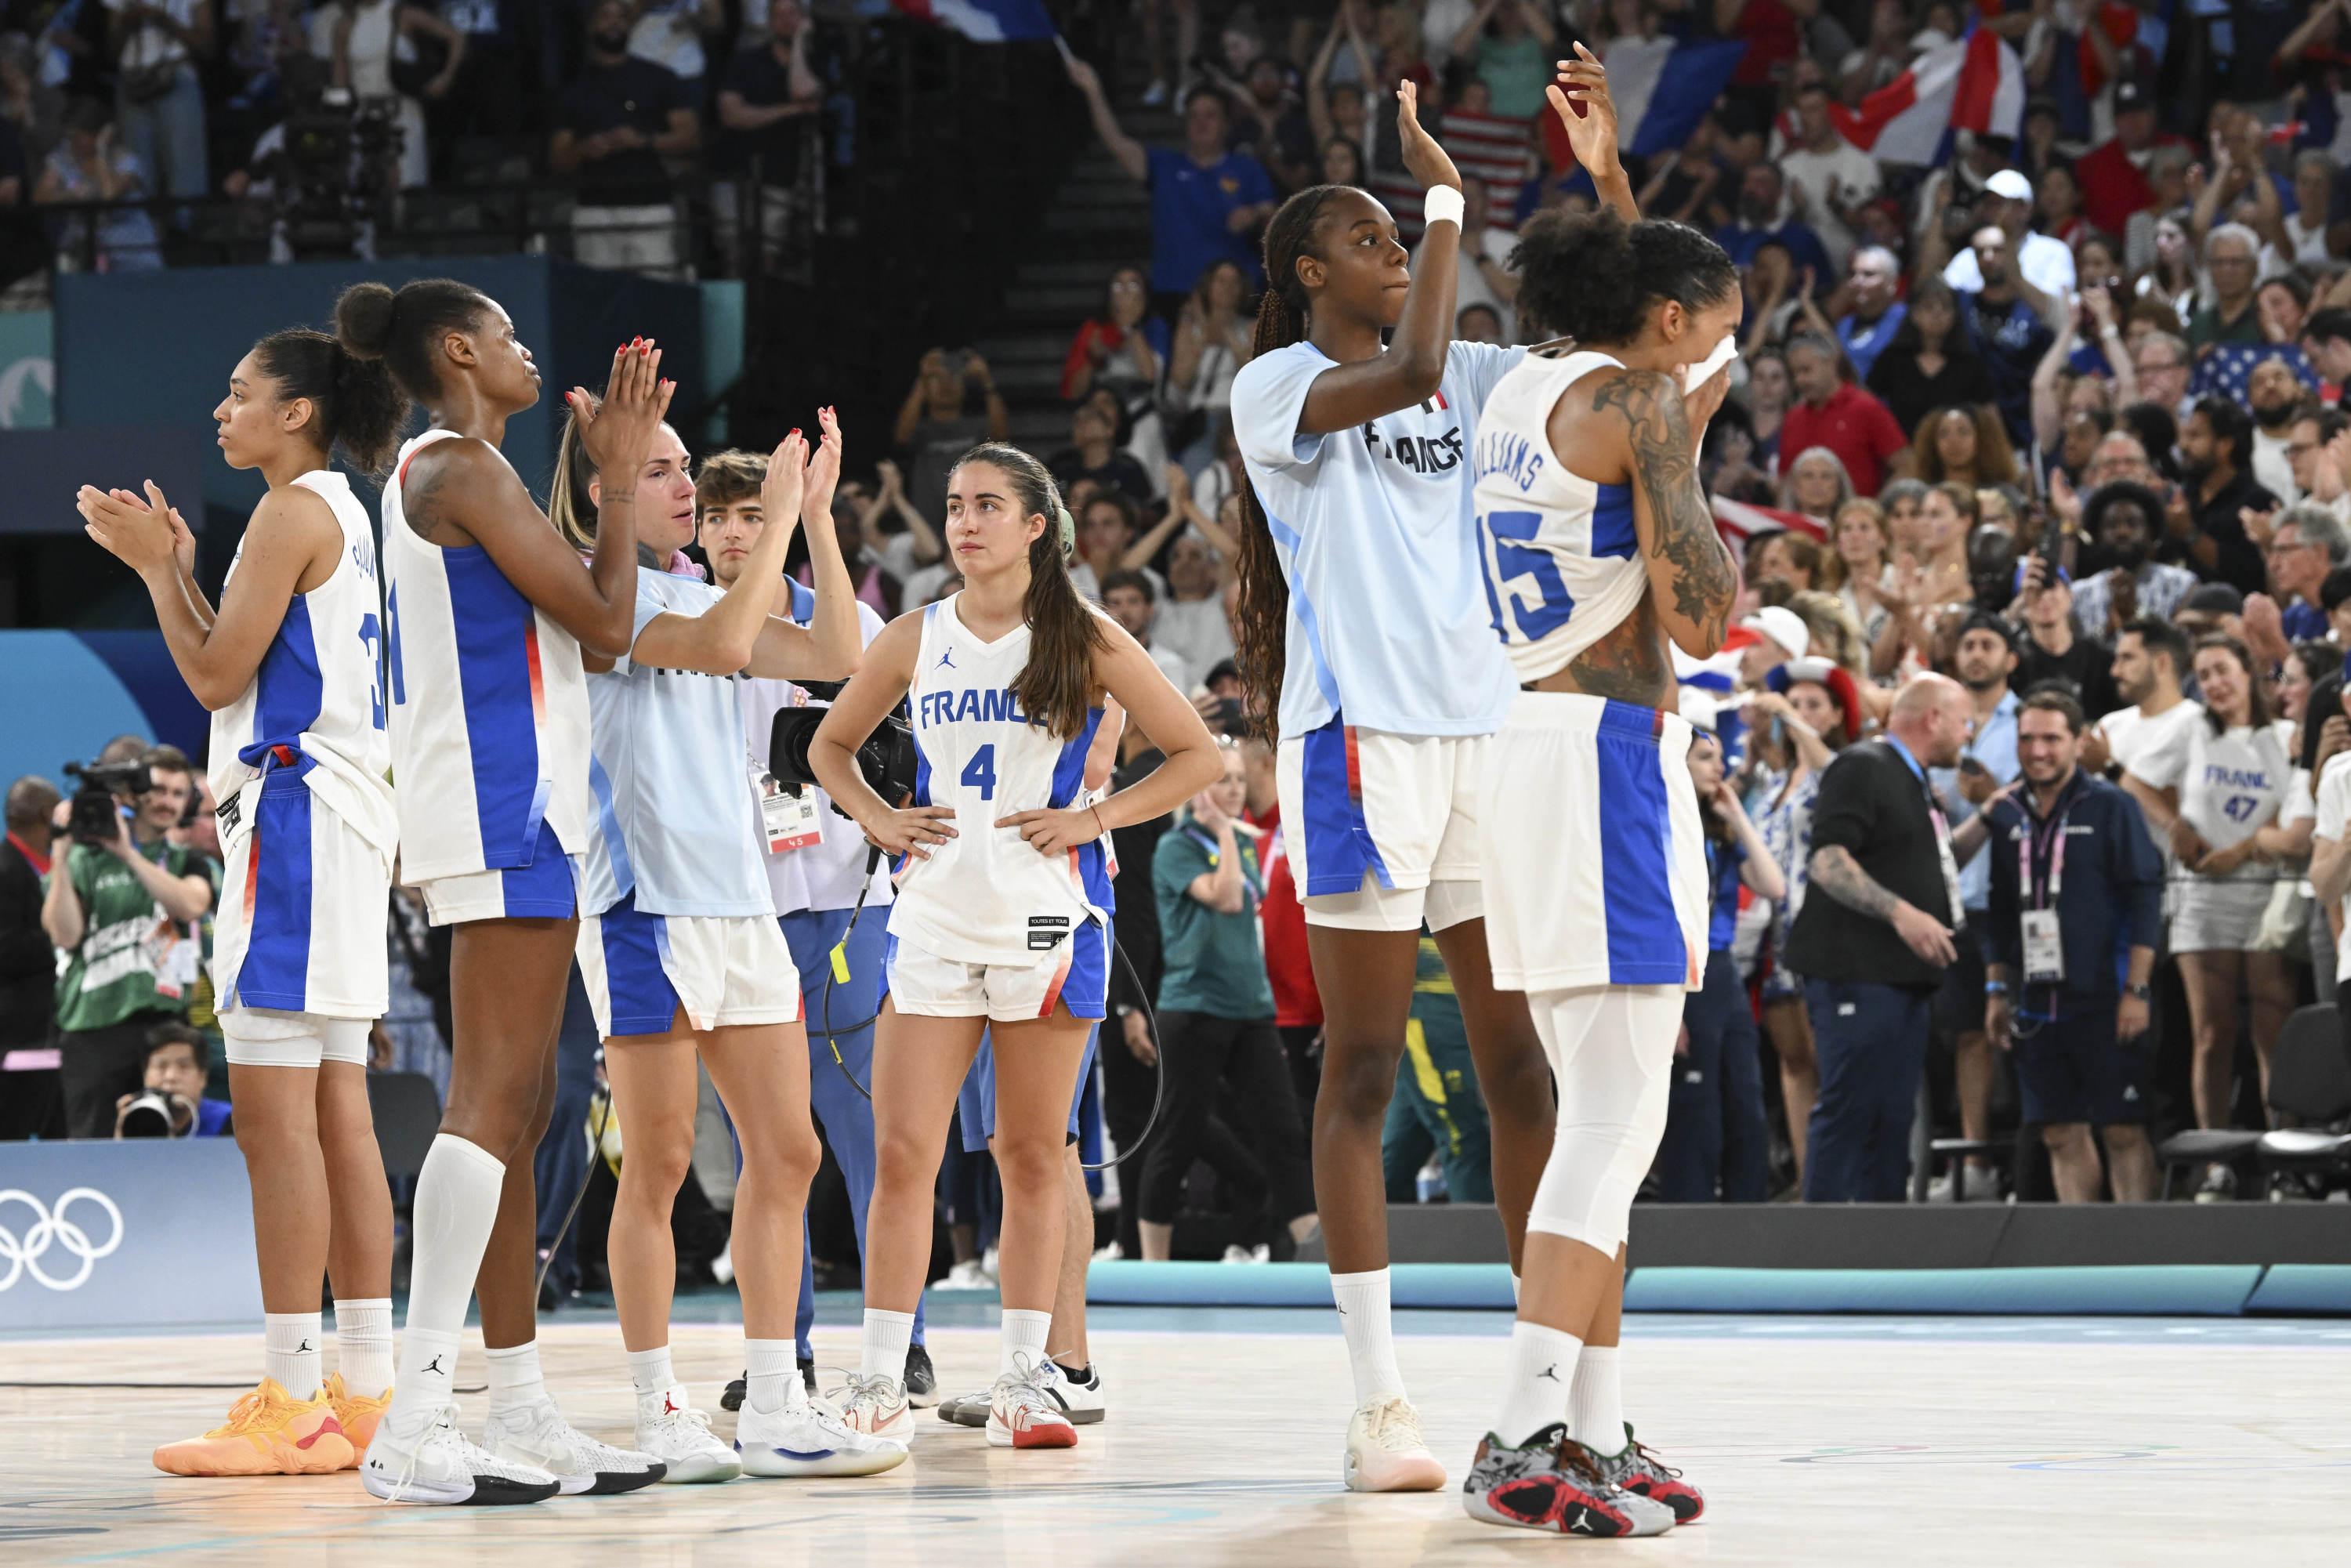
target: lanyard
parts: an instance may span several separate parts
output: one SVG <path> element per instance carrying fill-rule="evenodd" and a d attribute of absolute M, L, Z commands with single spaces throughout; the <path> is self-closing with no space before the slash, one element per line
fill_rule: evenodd
<path fill-rule="evenodd" d="M 2027 818 L 2028 833 L 2019 838 L 2019 890 L 2032 910 L 2053 909 L 2061 899 L 2070 804 L 2054 820 L 2053 833 L 2054 842 L 2045 856 L 2049 872 L 2044 884 L 2037 885 L 2032 873 L 2033 860 L 2041 857 L 2045 827 Z"/>
<path fill-rule="evenodd" d="M 1956 926 L 1963 920 L 1963 903 L 1959 873 L 1948 821 L 1930 790 L 1926 790 L 1926 796 L 1949 907 L 1948 919 Z"/>

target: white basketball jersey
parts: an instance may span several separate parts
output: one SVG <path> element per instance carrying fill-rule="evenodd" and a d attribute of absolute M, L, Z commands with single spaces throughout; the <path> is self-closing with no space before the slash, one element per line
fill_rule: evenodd
<path fill-rule="evenodd" d="M 251 682 L 235 700 L 212 716 L 208 777 L 216 801 L 225 802 L 262 773 L 293 768 L 308 781 L 312 793 L 390 858 L 397 832 L 392 789 L 386 779 L 391 762 L 380 661 L 383 641 L 374 538 L 366 513 L 342 474 L 322 469 L 302 475 L 292 482 L 326 500 L 342 534 L 343 548 L 332 574 L 308 592 L 294 594 Z M 228 573 L 233 579 L 242 561 L 242 543 Z"/>
<path fill-rule="evenodd" d="M 585 852 L 590 744 L 589 706 L 580 648 L 569 633 L 523 597 L 480 546 L 446 549 L 417 537 L 405 522 L 401 496 L 408 465 L 422 447 L 456 434 L 432 429 L 404 444 L 382 497 L 383 554 L 388 590 L 388 716 L 399 811 L 402 881 L 408 883 L 530 864 L 543 822 L 568 855 Z"/>
<path fill-rule="evenodd" d="M 1081 734 L 1062 741 L 1022 714 L 1011 688 L 1029 659 L 1032 633 L 1025 624 L 987 643 L 971 632 L 956 614 L 960 594 L 927 606 L 910 695 L 919 761 L 914 803 L 953 806 L 956 838 L 932 849 L 929 860 L 905 857 L 889 926 L 892 935 L 945 958 L 973 964 L 1036 964 L 1088 919 L 1101 919 L 1111 903 L 1101 840 L 1051 859 L 1028 845 L 1016 829 L 994 827 L 997 820 L 1025 810 L 1071 807 L 1082 796 L 1085 757 L 1102 715 L 1093 707 Z"/>
<path fill-rule="evenodd" d="M 1623 622 L 1637 605 L 1647 582 L 1636 541 L 1632 486 L 1597 483 L 1571 473 L 1550 446 L 1548 418 L 1570 386 L 1594 371 L 1620 365 L 1606 354 L 1577 352 L 1556 359 L 1530 354 L 1504 375 L 1483 407 L 1474 449 L 1474 492 L 1479 546 L 1492 620 L 1521 683 L 1552 674 Z"/>

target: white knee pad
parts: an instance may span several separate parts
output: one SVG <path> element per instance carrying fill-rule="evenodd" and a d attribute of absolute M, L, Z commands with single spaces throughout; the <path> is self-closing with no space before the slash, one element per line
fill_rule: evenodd
<path fill-rule="evenodd" d="M 227 1059 L 234 1065 L 316 1068 L 327 1061 L 366 1065 L 371 1021 L 332 1018 L 312 1013 L 246 1008 L 239 1008 L 218 1015 Z"/>
<path fill-rule="evenodd" d="M 1531 1011 L 1552 1067 L 1560 1095 L 1555 1142 L 1528 1215 L 1528 1229 L 1559 1235 L 1613 1257 L 1626 1239 L 1631 1204 L 1656 1154 L 1667 1120 L 1673 1055 L 1687 993 L 1678 986 L 1594 988 L 1530 995 Z"/>

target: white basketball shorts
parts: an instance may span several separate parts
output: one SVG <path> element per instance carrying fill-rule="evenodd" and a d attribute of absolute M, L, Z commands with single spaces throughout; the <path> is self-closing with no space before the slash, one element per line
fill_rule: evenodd
<path fill-rule="evenodd" d="M 581 857 L 565 853 L 551 827 L 542 822 L 531 861 L 526 865 L 446 876 L 414 884 L 424 898 L 430 925 L 439 926 L 504 918 L 570 918 L 577 914 Z"/>
<path fill-rule="evenodd" d="M 600 1033 L 604 1038 L 669 1033 L 682 1008 L 688 1025 L 697 1030 L 800 1021 L 803 1003 L 799 977 L 778 924 L 773 916 L 664 916 L 639 912 L 632 894 L 613 908 L 581 921 L 575 949 Z"/>
<path fill-rule="evenodd" d="M 1088 919 L 1033 964 L 1019 966 L 971 963 L 947 958 L 893 936 L 888 946 L 889 990 L 896 1011 L 912 1016 L 980 1017 L 1008 1022 L 1051 1017 L 1061 1003 L 1078 1019 L 1101 1019 L 1105 1014 L 1110 956 L 1108 936 L 1101 921 Z"/>
<path fill-rule="evenodd" d="M 1498 988 L 1534 992 L 1592 987 L 1673 985 L 1699 989 L 1707 954 L 1708 888 L 1702 821 L 1686 760 L 1693 731 L 1682 717 L 1644 706 L 1581 695 L 1520 692 L 1488 751 L 1478 813 L 1489 947 Z"/>
<path fill-rule="evenodd" d="M 391 867 L 385 853 L 316 798 L 302 777 L 291 771 L 275 771 L 240 790 L 236 820 L 223 845 L 224 878 L 214 927 L 212 971 L 222 1015 L 246 1008 L 373 1021 L 388 1006 L 387 925 Z"/>
<path fill-rule="evenodd" d="M 1490 738 L 1408 737 L 1348 726 L 1341 716 L 1303 735 L 1282 737 L 1277 752 L 1277 783 L 1285 842 L 1309 923 L 1362 929 L 1439 929 L 1479 916 L 1478 794 Z"/>

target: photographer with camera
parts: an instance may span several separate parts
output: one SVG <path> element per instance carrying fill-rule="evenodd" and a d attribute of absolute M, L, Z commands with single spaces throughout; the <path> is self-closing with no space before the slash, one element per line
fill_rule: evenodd
<path fill-rule="evenodd" d="M 67 772 L 81 781 L 69 818 L 71 842 L 51 872 L 41 920 L 50 940 L 68 956 L 57 994 L 68 1136 L 84 1138 L 110 1137 L 118 1097 L 140 1084 L 149 1030 L 161 1023 L 181 1021 L 199 976 L 198 923 L 213 904 L 214 890 L 209 865 L 201 852 L 169 843 L 166 834 L 179 824 L 193 790 L 193 766 L 177 747 L 159 745 L 128 765 L 68 765 Z"/>
<path fill-rule="evenodd" d="M 120 1095 L 116 1103 L 112 1137 L 116 1139 L 209 1137 L 230 1134 L 231 1104 L 205 1097 L 209 1080 L 209 1047 L 201 1031 L 183 1023 L 156 1025 L 148 1034 L 141 1068 L 142 1084 L 139 1091 Z"/>

